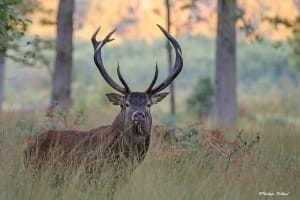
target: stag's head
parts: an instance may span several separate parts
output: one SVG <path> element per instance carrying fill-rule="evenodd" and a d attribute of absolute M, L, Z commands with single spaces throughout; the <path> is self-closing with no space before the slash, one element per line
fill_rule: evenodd
<path fill-rule="evenodd" d="M 94 61 L 99 71 L 107 83 L 121 94 L 115 93 L 106 94 L 110 102 L 115 105 L 119 105 L 121 108 L 121 116 L 124 130 L 127 130 L 131 134 L 145 135 L 146 136 L 150 134 L 152 121 L 150 110 L 151 106 L 159 102 L 167 96 L 169 92 L 160 92 L 163 90 L 175 79 L 182 69 L 183 63 L 181 50 L 180 46 L 174 37 L 172 36 L 160 26 L 157 25 L 159 28 L 168 39 L 171 43 L 175 49 L 176 58 L 173 66 L 172 70 L 168 76 L 163 82 L 156 86 L 155 85 L 158 75 L 158 68 L 156 64 L 155 73 L 153 79 L 147 89 L 143 92 L 132 92 L 124 79 L 121 74 L 119 66 L 118 64 L 117 71 L 118 77 L 122 85 L 119 84 L 113 80 L 107 72 L 102 61 L 101 50 L 104 45 L 108 42 L 112 41 L 111 36 L 116 30 L 116 28 L 106 36 L 103 40 L 99 41 L 96 40 L 96 36 L 101 28 L 98 28 L 92 37 L 92 42 L 94 49 Z"/>

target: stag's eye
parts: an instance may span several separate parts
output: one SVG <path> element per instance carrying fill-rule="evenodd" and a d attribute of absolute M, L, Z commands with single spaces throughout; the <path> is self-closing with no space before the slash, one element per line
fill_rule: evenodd
<path fill-rule="evenodd" d="M 129 107 L 129 103 L 127 101 L 125 104 L 126 107 Z"/>
<path fill-rule="evenodd" d="M 151 104 L 149 103 L 146 105 L 149 109 L 151 106 Z"/>

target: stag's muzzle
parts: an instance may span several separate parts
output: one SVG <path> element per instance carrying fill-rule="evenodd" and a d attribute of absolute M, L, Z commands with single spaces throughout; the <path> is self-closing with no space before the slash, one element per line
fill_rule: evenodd
<path fill-rule="evenodd" d="M 143 123 L 145 122 L 146 116 L 144 112 L 140 111 L 135 111 L 132 115 L 132 121 L 136 124 Z"/>

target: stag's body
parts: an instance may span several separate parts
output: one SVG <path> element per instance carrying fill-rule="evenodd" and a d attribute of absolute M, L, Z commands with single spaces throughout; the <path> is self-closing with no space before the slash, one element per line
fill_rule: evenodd
<path fill-rule="evenodd" d="M 176 40 L 168 33 L 164 29 L 158 25 L 158 26 L 175 48 L 176 57 L 172 72 L 169 75 L 162 83 L 154 88 L 158 75 L 158 70 L 157 65 L 154 77 L 148 88 L 145 92 L 131 92 L 127 84 L 121 74 L 118 66 L 117 71 L 119 79 L 123 86 L 121 86 L 112 79 L 106 71 L 102 61 L 101 52 L 102 47 L 108 42 L 113 41 L 109 38 L 115 31 L 110 32 L 102 41 L 96 41 L 96 36 L 100 28 L 92 35 L 92 41 L 94 48 L 94 61 L 99 71 L 107 83 L 113 88 L 122 94 L 113 93 L 107 94 L 109 101 L 115 105 L 119 105 L 121 109 L 120 113 L 116 116 L 111 125 L 102 126 L 88 131 L 66 130 L 48 130 L 36 138 L 25 151 L 25 157 L 27 161 L 35 160 L 40 161 L 47 159 L 53 148 L 57 149 L 64 160 L 80 163 L 85 160 L 89 162 L 101 157 L 117 159 L 121 157 L 127 159 L 142 161 L 149 147 L 151 131 L 152 121 L 150 110 L 151 105 L 158 103 L 167 96 L 168 92 L 158 93 L 169 85 L 176 77 L 180 73 L 183 64 L 180 46 Z"/>
<path fill-rule="evenodd" d="M 125 125 L 123 120 L 125 115 L 124 111 L 121 111 L 114 120 L 111 125 L 105 125 L 87 131 L 69 130 L 49 130 L 40 135 L 33 141 L 29 145 L 25 152 L 26 161 L 34 161 L 29 159 L 35 159 L 36 162 L 47 160 L 49 155 L 50 151 L 55 149 L 64 161 L 80 164 L 83 161 L 90 162 L 102 156 L 114 160 L 121 157 L 134 159 L 141 161 L 144 157 L 148 149 L 150 142 L 150 138 L 151 124 L 148 128 L 148 130 L 131 129 L 127 127 L 127 130 L 124 129 Z"/>

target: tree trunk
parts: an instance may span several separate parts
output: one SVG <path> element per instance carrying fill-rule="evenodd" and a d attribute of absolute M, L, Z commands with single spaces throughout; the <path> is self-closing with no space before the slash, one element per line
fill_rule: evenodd
<path fill-rule="evenodd" d="M 176 109 L 175 104 L 175 87 L 174 82 L 171 82 L 170 87 L 170 109 L 172 116 L 175 116 Z M 171 21 L 170 6 L 170 0 L 165 0 L 166 7 L 167 13 L 167 30 L 170 34 Z M 167 55 L 168 57 L 167 62 L 169 66 L 169 72 L 171 72 L 172 68 L 172 54 L 171 45 L 169 41 L 167 39 Z"/>
<path fill-rule="evenodd" d="M 218 16 L 217 29 L 216 64 L 215 87 L 215 94 L 214 117 L 216 125 L 220 127 L 233 128 L 235 125 L 237 110 L 236 82 L 236 35 L 235 18 L 236 0 L 218 0 Z"/>
<path fill-rule="evenodd" d="M 2 109 L 2 107 L 4 99 L 4 81 L 5 65 L 5 58 L 4 54 L 0 53 L 0 112 Z"/>
<path fill-rule="evenodd" d="M 57 31 L 56 50 L 55 67 L 53 76 L 52 89 L 51 102 L 51 106 L 58 104 L 64 108 L 66 108 L 72 104 L 71 95 L 71 84 L 72 66 L 73 36 L 73 20 L 74 4 L 74 0 L 60 0 L 59 3 L 57 18 Z"/>

